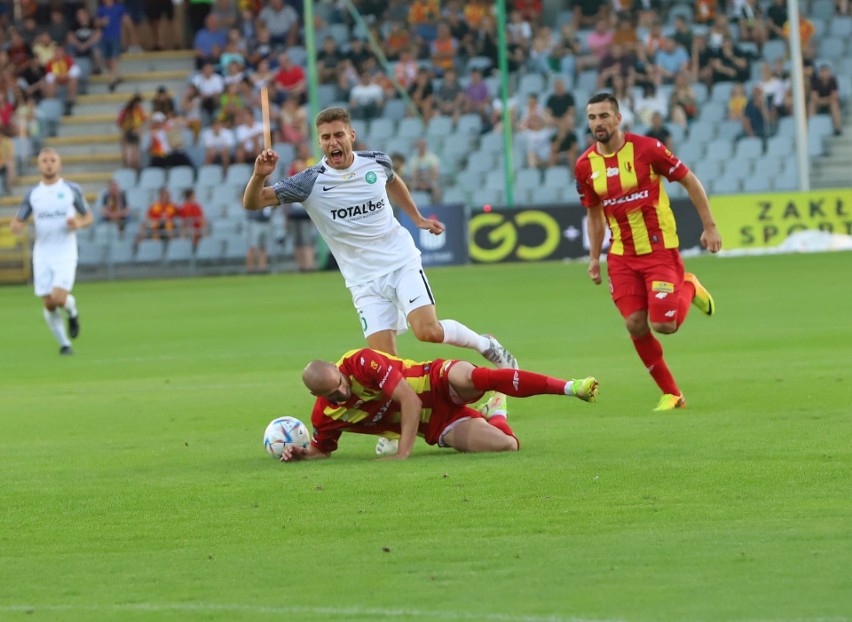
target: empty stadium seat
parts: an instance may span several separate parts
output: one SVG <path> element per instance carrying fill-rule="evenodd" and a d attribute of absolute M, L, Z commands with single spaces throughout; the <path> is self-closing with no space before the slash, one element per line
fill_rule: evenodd
<path fill-rule="evenodd" d="M 220 259 L 223 253 L 224 244 L 221 239 L 210 237 L 205 237 L 200 240 L 195 250 L 195 256 L 197 260 L 205 261 L 216 260 Z"/>
<path fill-rule="evenodd" d="M 113 171 L 112 179 L 116 181 L 122 190 L 126 191 L 135 186 L 137 182 L 137 171 L 132 168 L 120 168 Z"/>
<path fill-rule="evenodd" d="M 156 167 L 145 167 L 140 173 L 139 178 L 137 183 L 137 187 L 145 189 L 157 191 L 161 188 L 166 186 L 166 171 L 164 168 Z"/>
<path fill-rule="evenodd" d="M 189 261 L 193 255 L 192 241 L 188 238 L 177 238 L 169 241 L 166 247 L 165 256 L 165 262 L 174 263 Z"/>
<path fill-rule="evenodd" d="M 139 242 L 134 259 L 138 263 L 157 263 L 162 260 L 164 251 L 164 242 L 160 240 L 144 239 Z"/>
<path fill-rule="evenodd" d="M 760 138 L 754 137 L 746 137 L 741 139 L 736 143 L 735 154 L 737 158 L 755 159 L 759 157 L 763 154 L 763 142 Z"/>

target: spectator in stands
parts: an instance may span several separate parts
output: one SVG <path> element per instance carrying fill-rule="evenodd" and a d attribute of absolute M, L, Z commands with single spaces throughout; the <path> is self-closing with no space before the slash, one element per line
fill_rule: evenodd
<path fill-rule="evenodd" d="M 523 144 L 527 166 L 530 168 L 545 168 L 549 163 L 552 150 L 552 139 L 555 132 L 550 128 L 546 127 L 543 117 L 535 115 L 529 118 L 519 133 Z"/>
<path fill-rule="evenodd" d="M 612 80 L 611 88 L 613 96 L 616 97 L 619 103 L 619 111 L 622 117 L 621 127 L 626 131 L 632 131 L 635 122 L 636 114 L 635 115 L 636 105 L 632 92 L 628 85 L 628 81 L 620 75 L 615 75 Z M 595 142 L 594 136 L 589 132 L 586 139 L 589 140 L 589 146 Z M 653 89 L 653 83 L 642 83 L 642 87 L 649 86 Z"/>
<path fill-rule="evenodd" d="M 295 99 L 288 98 L 281 107 L 280 112 L 278 125 L 279 137 L 282 141 L 296 145 L 310 138 L 310 134 L 306 106 L 300 106 Z"/>
<path fill-rule="evenodd" d="M 68 47 L 71 53 L 78 61 L 82 58 L 89 59 L 93 73 L 98 74 L 102 73 L 104 63 L 100 44 L 102 37 L 101 29 L 96 23 L 91 13 L 85 8 L 79 8 L 76 12 L 74 25 L 67 37 Z M 110 83 L 110 90 L 114 91 L 115 85 Z"/>
<path fill-rule="evenodd" d="M 53 58 L 45 65 L 45 81 L 46 85 L 45 92 L 48 97 L 58 97 L 60 87 L 64 89 L 64 115 L 71 115 L 75 104 L 78 90 L 78 82 L 81 75 L 80 67 L 76 64 L 71 56 L 67 54 L 63 46 L 57 46 Z"/>
<path fill-rule="evenodd" d="M 188 0 L 187 5 L 186 14 L 190 32 L 199 32 L 205 26 L 207 17 L 211 14 L 213 4 L 212 0 Z"/>
<path fill-rule="evenodd" d="M 662 23 L 658 20 L 654 20 L 649 29 L 646 35 L 641 43 L 646 49 L 650 58 L 654 58 L 658 50 L 662 47 L 665 36 L 662 30 Z"/>
<path fill-rule="evenodd" d="M 187 126 L 193 133 L 193 143 L 197 142 L 201 132 L 202 122 L 201 96 L 197 87 L 193 83 L 188 83 L 182 94 L 179 107 L 180 113 L 184 119 Z"/>
<path fill-rule="evenodd" d="M 663 94 L 657 87 L 652 84 L 644 84 L 641 88 L 641 95 L 636 98 L 634 105 L 634 111 L 640 123 L 645 126 L 650 126 L 654 114 L 658 113 L 665 118 L 668 112 L 668 102 Z"/>
<path fill-rule="evenodd" d="M 409 89 L 416 79 L 418 68 L 417 62 L 414 58 L 412 50 L 407 48 L 400 52 L 398 61 L 394 66 L 393 71 L 394 77 L 406 90 Z"/>
<path fill-rule="evenodd" d="M 557 119 L 556 124 L 556 131 L 551 140 L 550 156 L 548 162 L 548 166 L 552 167 L 557 166 L 566 166 L 573 176 L 574 167 L 579 153 L 578 140 L 575 125 L 575 115 L 566 115 Z"/>
<path fill-rule="evenodd" d="M 670 99 L 669 106 L 669 118 L 684 129 L 687 129 L 689 122 L 696 118 L 698 110 L 697 96 L 690 82 L 690 74 L 688 70 L 684 70 L 679 73 L 675 80 Z"/>
<path fill-rule="evenodd" d="M 156 112 L 151 115 L 149 132 L 150 136 L 149 147 L 150 165 L 154 167 L 171 168 L 177 166 L 193 166 L 192 162 L 175 139 L 175 135 L 183 131 L 173 122 L 169 122 L 163 112 Z"/>
<path fill-rule="evenodd" d="M 604 55 L 600 62 L 598 69 L 597 89 L 602 89 L 610 85 L 613 75 L 628 76 L 635 63 L 633 56 L 628 54 L 623 45 L 614 43 Z"/>
<path fill-rule="evenodd" d="M 768 38 L 773 39 L 786 39 L 784 27 L 788 20 L 787 4 L 786 0 L 772 0 L 771 4 L 767 10 L 765 25 L 767 29 Z"/>
<path fill-rule="evenodd" d="M 364 47 L 364 42 L 361 38 L 355 37 L 349 41 L 349 48 L 344 57 L 351 61 L 352 65 L 359 74 L 363 71 L 364 64 L 368 58 L 372 57 L 371 52 Z"/>
<path fill-rule="evenodd" d="M 216 118 L 222 121 L 226 127 L 232 127 L 235 123 L 238 112 L 245 108 L 247 104 L 241 92 L 241 82 L 232 82 L 226 86 L 225 92 L 220 97 L 218 112 Z"/>
<path fill-rule="evenodd" d="M 195 55 L 195 63 L 196 69 L 201 69 L 208 64 L 212 64 L 214 68 L 218 63 L 220 55 L 227 45 L 227 30 L 221 28 L 217 17 L 213 14 L 208 14 L 204 21 L 205 27 L 196 32 L 193 43 Z"/>
<path fill-rule="evenodd" d="M 429 193 L 433 204 L 441 201 L 440 160 L 429 148 L 425 138 L 421 138 L 416 141 L 414 154 L 409 158 L 407 167 L 410 174 L 411 185 L 412 190 Z"/>
<path fill-rule="evenodd" d="M 120 236 L 123 236 L 127 224 L 130 218 L 130 207 L 127 201 L 126 193 L 121 189 L 117 181 L 113 179 L 108 182 L 107 189 L 102 192 L 99 198 L 99 203 L 101 207 L 101 222 L 107 222 L 114 223 Z"/>
<path fill-rule="evenodd" d="M 384 103 L 384 94 L 382 88 L 376 82 L 372 80 L 372 76 L 365 71 L 360 77 L 359 83 L 352 87 L 349 94 L 349 103 L 351 118 L 361 120 L 371 120 L 381 116 Z"/>
<path fill-rule="evenodd" d="M 606 19 L 600 19 L 595 23 L 595 28 L 586 38 L 586 52 L 578 61 L 578 71 L 599 67 L 605 55 L 612 46 L 614 37 L 614 32 Z"/>
<path fill-rule="evenodd" d="M 101 46 L 102 55 L 110 73 L 111 80 L 110 85 L 112 91 L 122 80 L 119 70 L 119 62 L 122 46 L 123 23 L 126 13 L 123 5 L 112 0 L 101 0 L 101 5 L 96 12 L 96 23 L 102 29 Z"/>
<path fill-rule="evenodd" d="M 713 51 L 717 53 L 721 48 L 725 40 L 731 38 L 730 28 L 728 19 L 726 15 L 720 13 L 711 24 L 707 34 L 707 38 L 708 47 Z"/>
<path fill-rule="evenodd" d="M 268 206 L 258 210 L 246 210 L 247 220 L 248 249 L 246 257 L 246 272 L 251 273 L 264 273 L 268 271 L 268 252 L 274 238 L 271 224 L 274 206 Z"/>
<path fill-rule="evenodd" d="M 455 62 L 459 45 L 458 41 L 452 37 L 448 24 L 440 23 L 437 28 L 437 35 L 430 45 L 430 52 L 432 65 L 435 70 L 438 77 L 442 77 L 447 70 L 455 67 Z"/>
<path fill-rule="evenodd" d="M 428 121 L 431 117 L 433 113 L 434 99 L 434 91 L 432 81 L 432 73 L 425 67 L 421 67 L 418 71 L 417 78 L 408 91 L 409 96 L 417 107 L 424 121 Z"/>
<path fill-rule="evenodd" d="M 713 82 L 714 69 L 712 63 L 714 56 L 707 43 L 706 35 L 696 34 L 693 40 L 690 69 L 692 81 L 701 82 L 711 89 Z"/>
<path fill-rule="evenodd" d="M 258 20 L 264 24 L 270 33 L 270 39 L 273 46 L 289 47 L 297 44 L 299 35 L 299 15 L 292 7 L 286 4 L 281 0 L 269 0 L 266 6 L 259 13 Z"/>
<path fill-rule="evenodd" d="M 674 19 L 674 32 L 671 34 L 671 38 L 684 49 L 687 53 L 691 53 L 694 35 L 690 26 L 686 19 L 683 15 L 676 15 Z"/>
<path fill-rule="evenodd" d="M 17 28 L 12 27 L 8 31 L 8 35 L 9 41 L 6 50 L 10 61 L 17 72 L 21 71 L 28 65 L 33 54 L 30 44 L 25 41 Z"/>
<path fill-rule="evenodd" d="M 465 94 L 458 78 L 458 72 L 454 69 L 450 69 L 445 73 L 443 81 L 435 94 L 435 109 L 438 114 L 452 117 L 454 124 L 458 119 L 464 110 Z"/>
<path fill-rule="evenodd" d="M 35 99 L 30 95 L 19 90 L 16 94 L 15 115 L 15 127 L 16 135 L 38 142 L 41 136 L 41 126 L 37 114 L 37 105 Z"/>
<path fill-rule="evenodd" d="M 573 17 L 572 22 L 577 29 L 583 29 L 594 26 L 609 18 L 609 8 L 605 0 L 573 0 L 571 3 L 573 7 Z"/>
<path fill-rule="evenodd" d="M 740 52 L 736 48 L 733 41 L 730 37 L 726 37 L 722 44 L 719 54 L 711 59 L 711 66 L 713 70 L 713 83 L 732 81 L 733 82 L 747 82 L 750 76 L 750 64 L 748 59 Z"/>
<path fill-rule="evenodd" d="M 40 33 L 41 29 L 35 18 L 31 16 L 24 18 L 23 23 L 18 26 L 18 29 L 23 39 L 29 46 L 33 46 L 37 37 Z"/>
<path fill-rule="evenodd" d="M 236 143 L 235 137 L 233 131 L 226 127 L 220 118 L 215 118 L 210 126 L 202 131 L 201 136 L 201 143 L 205 149 L 204 164 L 220 164 L 225 172 L 233 159 Z"/>
<path fill-rule="evenodd" d="M 0 192 L 5 195 L 10 193 L 17 180 L 16 154 L 13 140 L 5 134 L 0 133 Z"/>
<path fill-rule="evenodd" d="M 694 23 L 708 25 L 714 23 L 716 19 L 719 8 L 718 4 L 718 0 L 695 0 Z"/>
<path fill-rule="evenodd" d="M 181 225 L 180 229 L 182 237 L 191 238 L 193 248 L 197 247 L 199 241 L 207 234 L 208 224 L 203 210 L 200 204 L 197 202 L 195 192 L 191 187 L 183 191 L 183 202 L 178 209 L 178 215 Z"/>
<path fill-rule="evenodd" d="M 735 83 L 732 88 L 731 94 L 727 103 L 727 117 L 729 120 L 742 122 L 744 116 L 745 108 L 748 102 L 748 98 L 745 89 L 745 85 L 741 83 Z"/>
<path fill-rule="evenodd" d="M 781 117 L 788 116 L 793 113 L 793 107 L 791 83 L 789 73 L 786 68 L 784 59 L 780 57 L 776 59 L 774 68 L 770 68 L 769 63 L 764 63 L 761 67 L 761 78 L 760 83 L 767 100 L 770 120 L 770 124 L 774 126 Z"/>
<path fill-rule="evenodd" d="M 174 15 L 174 4 L 173 0 L 145 0 L 144 5 L 144 13 L 147 18 L 151 36 L 152 47 L 154 51 L 173 49 L 177 49 L 176 41 Z"/>
<path fill-rule="evenodd" d="M 157 200 L 149 206 L 145 219 L 142 223 L 136 239 L 136 246 L 144 239 L 167 240 L 176 236 L 178 232 L 178 221 L 179 209 L 172 200 L 168 188 L 163 187 L 159 191 Z"/>
<path fill-rule="evenodd" d="M 245 108 L 238 115 L 238 122 L 234 130 L 236 141 L 236 162 L 243 163 L 252 163 L 263 148 L 263 140 L 264 132 L 262 123 L 256 119 L 251 109 Z"/>
<path fill-rule="evenodd" d="M 271 42 L 271 36 L 267 28 L 263 24 L 259 24 L 257 30 L 257 34 L 253 44 L 246 44 L 246 59 L 249 69 L 256 69 L 262 61 L 272 62 L 274 58 L 275 52 L 274 47 Z M 246 36 L 244 31 L 241 31 L 243 41 L 248 42 L 253 41 Z M 322 51 L 320 51 L 318 57 L 322 55 Z"/>
<path fill-rule="evenodd" d="M 287 53 L 283 52 L 278 57 L 278 68 L 274 80 L 287 98 L 296 98 L 300 105 L 306 103 L 306 98 L 307 80 L 304 70 L 299 66 L 293 63 Z"/>
<path fill-rule="evenodd" d="M 226 84 L 235 81 L 239 81 L 243 79 L 245 70 L 247 65 L 245 43 L 241 38 L 239 29 L 231 29 L 229 32 L 229 39 L 219 59 L 219 69 L 224 74 Z"/>
<path fill-rule="evenodd" d="M 0 133 L 15 137 L 18 133 L 15 124 L 15 105 L 10 99 L 10 93 L 7 91 L 0 91 Z"/>
<path fill-rule="evenodd" d="M 45 72 L 37 57 L 33 56 L 23 70 L 19 71 L 18 85 L 25 95 L 33 97 L 36 102 L 40 102 L 45 97 Z"/>
<path fill-rule="evenodd" d="M 145 18 L 144 15 L 144 5 L 148 0 L 121 0 L 125 7 L 126 13 L 124 19 L 124 31 L 127 44 L 127 52 L 132 53 L 138 53 L 143 51 L 140 44 L 139 33 Z"/>
<path fill-rule="evenodd" d="M 799 34 L 802 45 L 812 41 L 816 29 L 813 23 L 802 14 L 800 12 L 799 19 Z M 785 39 L 789 40 L 790 36 L 790 28 L 789 19 L 785 23 L 783 29 Z"/>
<path fill-rule="evenodd" d="M 559 73 L 569 76 L 574 77 L 577 69 L 577 59 L 582 55 L 582 46 L 575 32 L 572 24 L 566 23 L 561 26 L 558 42 L 552 54 L 551 61 L 557 64 Z"/>
<path fill-rule="evenodd" d="M 749 99 L 745 107 L 742 121 L 743 125 L 743 135 L 747 137 L 757 137 L 763 139 L 767 136 L 766 132 L 768 128 L 768 113 L 762 89 L 760 84 L 755 84 L 752 88 L 752 95 Z"/>
<path fill-rule="evenodd" d="M 519 114 L 519 129 L 526 129 L 531 119 L 538 117 L 545 121 L 546 126 L 546 112 L 545 108 L 540 101 L 537 93 L 533 92 L 527 95 L 526 100 Z"/>
<path fill-rule="evenodd" d="M 759 4 L 757 0 L 742 0 L 734 6 L 738 23 L 739 35 L 739 41 L 744 42 L 751 42 L 756 44 L 759 51 L 768 38 L 768 32 L 762 8 Z"/>
<path fill-rule="evenodd" d="M 398 152 L 393 152 L 389 154 L 394 172 L 394 173 L 402 178 L 408 187 L 411 182 L 408 173 L 407 158 L 402 154 Z"/>
<path fill-rule="evenodd" d="M 221 75 L 215 72 L 215 67 L 213 63 L 209 62 L 204 64 L 200 73 L 195 75 L 191 80 L 192 84 L 196 86 L 201 96 L 202 121 L 204 125 L 209 124 L 210 120 L 216 115 L 221 96 L 225 89 L 224 80 Z"/>
<path fill-rule="evenodd" d="M 267 59 L 263 59 L 258 64 L 255 70 L 248 75 L 254 91 L 258 96 L 264 86 L 270 89 L 275 89 L 275 82 L 274 80 L 275 74 L 270 68 L 270 63 Z M 273 95 L 270 91 L 270 98 L 273 99 Z"/>
<path fill-rule="evenodd" d="M 654 56 L 654 63 L 657 68 L 660 81 L 664 84 L 673 84 L 678 74 L 689 67 L 690 57 L 689 53 L 671 37 L 664 37 L 661 46 Z"/>
<path fill-rule="evenodd" d="M 811 79 L 808 97 L 808 115 L 811 117 L 817 114 L 831 114 L 834 130 L 834 135 L 839 136 L 842 132 L 842 123 L 839 90 L 837 80 L 828 64 L 822 64 L 819 68 L 818 73 Z"/>
<path fill-rule="evenodd" d="M 470 73 L 470 79 L 468 84 L 464 91 L 465 97 L 465 103 L 464 112 L 479 114 L 483 119 L 483 121 L 487 121 L 490 115 L 490 104 L 492 97 L 487 84 L 483 79 L 482 72 L 478 69 L 472 69 Z"/>
<path fill-rule="evenodd" d="M 671 151 L 674 148 L 673 143 L 672 134 L 665 125 L 663 115 L 659 112 L 654 112 L 651 118 L 651 124 L 645 135 L 654 138 L 664 145 Z"/>
<path fill-rule="evenodd" d="M 342 53 L 339 49 L 336 40 L 331 36 L 326 36 L 323 41 L 323 47 L 317 54 L 317 65 L 318 79 L 321 84 L 335 84 L 337 81 L 337 73 L 339 64 L 343 57 Z"/>
<path fill-rule="evenodd" d="M 287 234 L 293 236 L 293 244 L 294 256 L 299 272 L 310 272 L 316 270 L 315 252 L 316 228 L 301 203 L 288 203 L 283 205 L 285 216 L 285 227 Z M 308 166 L 304 159 L 297 157 L 292 162 L 290 168 L 294 174 L 302 171 Z"/>
<path fill-rule="evenodd" d="M 240 26 L 240 14 L 236 5 L 242 6 L 250 3 L 238 2 L 236 3 L 232 0 L 215 0 L 210 12 L 215 15 L 223 27 L 227 29 L 236 28 Z"/>
<path fill-rule="evenodd" d="M 121 134 L 120 143 L 123 166 L 139 170 L 140 166 L 140 152 L 141 132 L 147 119 L 142 103 L 142 96 L 136 93 L 120 111 L 116 121 Z"/>
<path fill-rule="evenodd" d="M 392 20 L 385 36 L 383 49 L 388 60 L 393 61 L 399 60 L 402 52 L 410 49 L 412 42 L 410 33 L 402 21 Z"/>
<path fill-rule="evenodd" d="M 159 85 L 151 101 L 151 112 L 161 112 L 167 116 L 174 114 L 176 111 L 175 100 L 174 96 L 165 85 Z"/>
<path fill-rule="evenodd" d="M 625 50 L 630 51 L 640 44 L 636 26 L 632 14 L 627 11 L 617 13 L 616 25 L 614 30 L 612 43 L 622 46 Z"/>
<path fill-rule="evenodd" d="M 440 18 L 440 3 L 436 0 L 413 0 L 409 6 L 408 23 L 416 35 L 430 43 L 435 37 L 437 23 Z"/>

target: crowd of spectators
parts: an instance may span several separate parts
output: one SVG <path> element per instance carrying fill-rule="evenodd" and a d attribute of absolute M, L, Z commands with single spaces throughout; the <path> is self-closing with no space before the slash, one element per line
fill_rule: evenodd
<path fill-rule="evenodd" d="M 483 132 L 499 129 L 507 117 L 523 148 L 527 167 L 568 166 L 586 146 L 578 129 L 583 102 L 574 100 L 569 86 L 591 71 L 596 79 L 587 88 L 612 90 L 620 99 L 626 128 L 662 134 L 675 124 L 686 130 L 700 112 L 695 90 L 700 84 L 710 90 L 720 83 L 736 83 L 728 106 L 730 118 L 743 120 L 743 135 L 767 136 L 792 109 L 788 63 L 763 61 L 763 46 L 790 38 L 785 0 L 701 0 L 677 5 L 661 0 L 566 0 L 558 22 L 544 18 L 541 0 L 510 1 L 506 37 L 511 88 L 508 115 L 504 113 L 492 79 L 498 65 L 499 38 L 494 5 L 491 0 L 356 0 L 363 22 L 355 23 L 342 2 L 318 1 L 313 26 L 318 45 L 318 79 L 329 100 L 348 105 L 355 120 L 367 122 L 382 117 L 392 100 L 410 101 L 424 122 L 438 116 L 479 115 Z M 251 162 L 262 145 L 262 125 L 258 122 L 261 90 L 268 87 L 273 111 L 273 142 L 292 144 L 294 155 L 309 139 L 308 96 L 302 3 L 290 0 L 189 2 L 185 8 L 196 72 L 178 94 L 162 89 L 151 103 L 134 96 L 117 113 L 124 166 L 138 169 L 145 165 L 169 167 L 207 163 Z M 162 49 L 180 46 L 172 1 L 49 2 L 25 2 L 21 20 L 11 19 L 8 2 L 0 4 L 4 36 L 0 67 L 8 113 L 0 106 L 0 131 L 13 136 L 30 130 L 32 108 L 43 98 L 62 96 L 66 114 L 73 113 L 81 71 L 109 72 L 112 90 L 121 82 L 117 61 L 122 50 L 137 49 L 144 28 L 149 48 Z M 843 130 L 835 67 L 817 63 L 814 27 L 804 12 L 800 22 L 809 114 L 830 114 L 837 134 Z M 547 91 L 531 93 L 518 91 L 523 75 L 546 75 Z M 418 166 L 416 182 L 435 199 L 440 186 Z M 404 158 L 419 163 L 436 147 L 420 143 Z M 849 14 L 848 2 L 839 1 L 835 13 Z M 200 151 L 204 160 L 188 157 Z"/>

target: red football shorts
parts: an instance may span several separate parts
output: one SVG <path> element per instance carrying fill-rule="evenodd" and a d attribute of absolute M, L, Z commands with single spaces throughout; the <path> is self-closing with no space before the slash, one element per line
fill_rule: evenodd
<path fill-rule="evenodd" d="M 647 311 L 650 323 L 666 323 L 677 319 L 678 303 L 684 277 L 684 265 L 678 249 L 663 249 L 644 255 L 636 256 L 617 255 L 609 254 L 607 258 L 607 268 L 612 299 L 624 318 L 636 312 L 643 310 Z"/>
<path fill-rule="evenodd" d="M 436 399 L 424 434 L 425 441 L 430 445 L 441 444 L 442 435 L 447 428 L 461 420 L 473 418 L 484 418 L 482 414 L 478 411 L 464 404 L 453 404 L 449 398 L 451 392 L 448 379 L 449 370 L 459 361 L 453 360 L 445 360 L 437 359 L 431 372 L 432 392 Z M 424 432 L 422 423 L 419 431 Z"/>

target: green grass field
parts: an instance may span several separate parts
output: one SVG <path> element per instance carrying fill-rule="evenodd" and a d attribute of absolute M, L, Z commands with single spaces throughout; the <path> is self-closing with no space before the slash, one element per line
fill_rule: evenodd
<path fill-rule="evenodd" d="M 678 335 L 662 338 L 668 361 L 689 401 L 686 411 L 652 413 L 659 393 L 635 354 L 606 288 L 590 284 L 583 264 L 547 264 L 431 269 L 440 315 L 498 335 L 527 369 L 565 377 L 595 374 L 603 387 L 598 405 L 549 396 L 512 401 L 511 420 L 523 444 L 519 454 L 463 455 L 418 444 L 411 460 L 399 463 L 376 462 L 371 437 L 344 436 L 341 449 L 330 461 L 283 465 L 263 452 L 261 435 L 268 420 L 287 413 L 307 418 L 313 400 L 300 384 L 300 369 L 313 357 L 332 359 L 363 342 L 350 300 L 338 273 L 77 284 L 82 329 L 74 357 L 60 357 L 30 287 L 0 287 L 0 478 L 0 620 L 214 620 L 587 622 L 745 621 L 838 622 L 852 619 L 852 389 L 852 253 L 686 260 L 715 296 L 720 313 L 712 319 L 693 313 Z M 474 352 L 420 343 L 407 334 L 400 341 L 402 355 L 417 359 L 457 356 L 478 362 Z"/>

